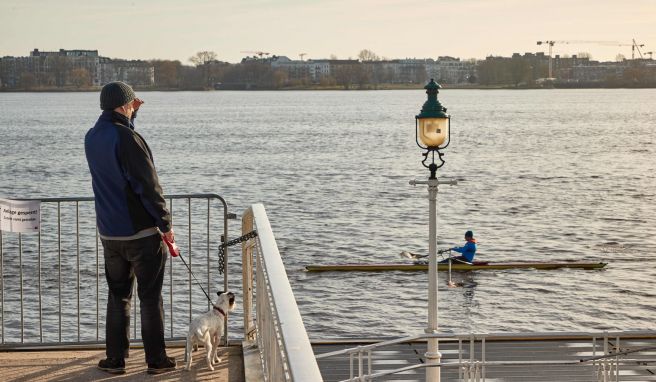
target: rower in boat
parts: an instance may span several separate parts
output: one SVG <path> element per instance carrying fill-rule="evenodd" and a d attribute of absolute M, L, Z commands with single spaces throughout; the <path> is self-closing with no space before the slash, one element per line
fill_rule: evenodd
<path fill-rule="evenodd" d="M 477 250 L 476 240 L 473 236 L 473 232 L 469 229 L 465 234 L 465 238 L 466 242 L 464 246 L 460 247 L 454 247 L 449 249 L 459 253 L 462 255 L 456 257 L 450 258 L 452 261 L 469 264 L 473 263 L 474 258 Z M 441 263 L 448 263 L 450 259 L 446 259 L 441 261 Z"/>
<path fill-rule="evenodd" d="M 514 269 L 531 269 L 549 270 L 565 268 L 584 269 L 588 270 L 604 268 L 608 263 L 600 262 L 570 261 L 572 260 L 545 262 L 489 262 L 473 261 L 477 248 L 477 244 L 472 231 L 467 231 L 465 235 L 466 242 L 463 247 L 452 248 L 440 250 L 438 253 L 442 254 L 449 251 L 455 251 L 462 254 L 457 257 L 450 257 L 440 262 L 438 266 L 438 271 L 488 271 Z M 390 271 L 425 271 L 429 269 L 428 254 L 419 254 L 406 251 L 402 251 L 400 255 L 403 258 L 412 260 L 412 263 L 351 263 L 306 265 L 306 270 L 313 272 L 338 271 L 356 271 L 367 272 Z"/>

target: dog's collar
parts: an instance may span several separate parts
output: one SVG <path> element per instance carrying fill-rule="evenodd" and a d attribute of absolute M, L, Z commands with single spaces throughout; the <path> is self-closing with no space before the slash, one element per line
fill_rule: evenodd
<path fill-rule="evenodd" d="M 219 307 L 215 305 L 213 305 L 213 310 L 215 310 L 222 314 L 225 317 L 227 317 L 227 314 Z"/>

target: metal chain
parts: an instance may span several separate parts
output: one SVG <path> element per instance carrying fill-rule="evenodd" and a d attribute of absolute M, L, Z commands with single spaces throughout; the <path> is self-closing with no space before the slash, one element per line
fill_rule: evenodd
<path fill-rule="evenodd" d="M 224 253 L 226 248 L 246 241 L 258 236 L 257 231 L 254 230 L 237 238 L 229 241 L 226 243 L 222 243 L 219 247 L 219 273 L 223 275 L 225 264 L 225 257 Z"/>

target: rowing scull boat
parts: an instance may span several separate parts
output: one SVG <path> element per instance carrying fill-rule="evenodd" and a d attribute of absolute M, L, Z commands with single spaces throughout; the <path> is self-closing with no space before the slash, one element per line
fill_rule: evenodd
<path fill-rule="evenodd" d="M 579 262 L 573 261 L 571 262 L 476 262 L 470 264 L 458 263 L 454 262 L 451 266 L 451 271 L 469 271 L 492 270 L 525 269 L 529 268 L 543 270 L 548 270 L 564 268 L 586 269 L 587 270 L 604 268 L 608 263 L 598 262 Z M 358 263 L 356 264 L 321 264 L 309 265 L 305 267 L 307 271 L 312 272 L 341 271 L 341 272 L 352 271 L 367 272 L 390 271 L 424 271 L 428 270 L 428 265 L 423 263 Z M 438 271 L 448 271 L 449 266 L 446 262 L 438 265 Z"/>

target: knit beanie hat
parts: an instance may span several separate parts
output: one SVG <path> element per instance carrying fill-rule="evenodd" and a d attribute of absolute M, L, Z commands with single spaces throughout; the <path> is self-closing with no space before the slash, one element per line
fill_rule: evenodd
<path fill-rule="evenodd" d="M 136 96 L 132 88 L 127 84 L 120 81 L 111 82 L 103 86 L 100 95 L 100 108 L 103 110 L 111 110 L 124 105 L 130 102 L 136 98 Z"/>

